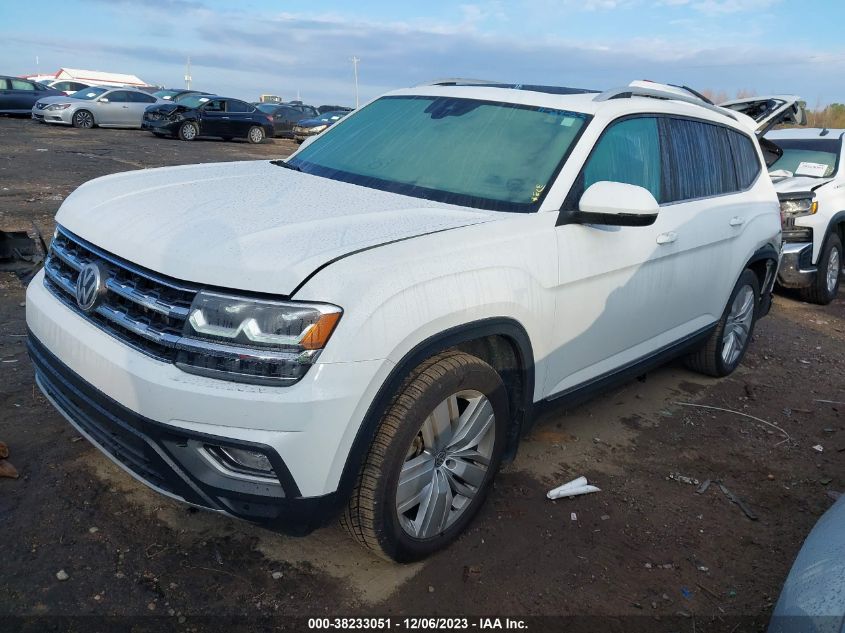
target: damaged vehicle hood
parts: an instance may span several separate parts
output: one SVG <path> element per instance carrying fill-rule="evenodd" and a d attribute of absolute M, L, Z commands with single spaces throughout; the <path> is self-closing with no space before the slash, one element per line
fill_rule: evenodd
<path fill-rule="evenodd" d="M 780 193 L 795 193 L 812 191 L 834 180 L 834 177 L 822 178 L 817 178 L 805 176 L 797 176 L 781 178 L 777 178 L 777 172 L 773 172 L 771 175 L 775 189 Z"/>
<path fill-rule="evenodd" d="M 98 247 L 138 265 L 181 280 L 227 288 L 290 295 L 313 271 L 345 255 L 397 240 L 497 219 L 510 214 L 475 210 L 372 189 L 285 169 L 264 160 L 139 170 L 102 177 L 82 185 L 65 200 L 56 217 L 57 223 Z"/>

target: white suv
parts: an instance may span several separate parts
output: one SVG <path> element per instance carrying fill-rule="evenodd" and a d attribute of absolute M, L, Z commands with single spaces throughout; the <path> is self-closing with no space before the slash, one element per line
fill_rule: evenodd
<path fill-rule="evenodd" d="M 782 237 L 778 200 L 748 117 L 714 106 L 685 89 L 640 82 L 602 93 L 574 89 L 448 81 L 388 93 L 307 142 L 289 160 L 182 166 L 109 175 L 81 186 L 62 204 L 46 268 L 27 288 L 29 343 L 40 389 L 80 432 L 136 478 L 169 496 L 279 529 L 305 532 L 337 516 L 359 543 L 398 562 L 422 558 L 458 536 L 476 513 L 502 460 L 511 458 L 540 404 L 574 400 L 683 354 L 697 371 L 720 377 L 734 371 L 747 349 L 756 319 L 768 311 Z"/>

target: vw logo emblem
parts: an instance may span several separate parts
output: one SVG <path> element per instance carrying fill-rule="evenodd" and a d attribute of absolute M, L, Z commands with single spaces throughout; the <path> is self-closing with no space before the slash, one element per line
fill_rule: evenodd
<path fill-rule="evenodd" d="M 102 269 L 98 263 L 89 263 L 82 268 L 77 279 L 76 288 L 76 302 L 80 309 L 87 312 L 93 309 L 102 295 L 105 289 L 105 285 L 103 279 Z"/>

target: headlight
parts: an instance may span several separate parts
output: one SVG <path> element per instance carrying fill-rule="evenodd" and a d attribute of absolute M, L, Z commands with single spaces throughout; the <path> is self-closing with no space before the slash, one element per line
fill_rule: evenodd
<path fill-rule="evenodd" d="M 51 104 L 45 108 L 46 110 L 55 111 L 60 110 L 64 110 L 70 107 L 72 105 L 70 104 Z"/>
<path fill-rule="evenodd" d="M 312 127 L 307 130 L 308 131 L 312 133 L 317 133 L 321 132 L 326 129 L 329 125 L 321 125 L 319 126 Z"/>
<path fill-rule="evenodd" d="M 791 218 L 816 214 L 818 207 L 818 202 L 812 196 L 790 199 L 781 199 L 780 206 L 782 218 L 793 217 Z"/>
<path fill-rule="evenodd" d="M 339 307 L 331 305 L 241 298 L 201 290 L 193 300 L 180 342 L 176 365 L 185 371 L 229 380 L 262 384 L 285 385 L 299 380 L 316 360 L 337 325 L 342 313 Z"/>

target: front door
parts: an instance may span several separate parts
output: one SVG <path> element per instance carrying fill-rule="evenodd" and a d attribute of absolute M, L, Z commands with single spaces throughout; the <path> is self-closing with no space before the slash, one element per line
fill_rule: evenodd
<path fill-rule="evenodd" d="M 229 116 L 226 110 L 226 99 L 216 98 L 210 100 L 204 104 L 201 110 L 200 131 L 200 135 L 211 136 L 229 136 Z"/>

